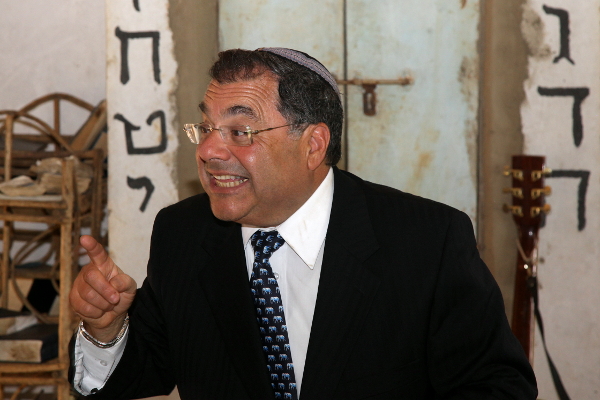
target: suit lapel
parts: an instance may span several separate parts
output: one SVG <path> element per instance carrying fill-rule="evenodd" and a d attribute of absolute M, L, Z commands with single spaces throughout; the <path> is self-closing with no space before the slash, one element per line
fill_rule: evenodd
<path fill-rule="evenodd" d="M 273 394 L 268 378 L 266 363 L 262 350 L 262 345 L 258 331 L 253 303 L 250 292 L 240 226 L 234 223 L 225 223 L 219 221 L 204 241 L 204 249 L 209 255 L 209 259 L 200 272 L 200 282 L 205 292 L 218 326 L 222 333 L 223 340 L 227 345 L 230 358 L 239 377 L 245 386 L 251 398 L 267 398 Z"/>
<path fill-rule="evenodd" d="M 301 392 L 301 398 L 332 398 L 361 326 L 379 286 L 379 279 L 367 269 L 363 267 L 363 263 L 378 247 L 367 211 L 366 198 L 356 183 L 336 169 L 335 176 L 333 205 L 325 245 L 325 251 L 307 355 Z"/>

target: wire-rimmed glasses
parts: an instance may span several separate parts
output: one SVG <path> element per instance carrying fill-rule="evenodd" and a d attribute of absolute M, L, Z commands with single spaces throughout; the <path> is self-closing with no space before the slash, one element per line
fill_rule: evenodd
<path fill-rule="evenodd" d="M 196 144 L 200 144 L 215 130 L 219 131 L 223 140 L 227 145 L 242 146 L 250 146 L 253 141 L 253 135 L 263 132 L 294 125 L 295 124 L 290 124 L 269 128 L 257 130 L 253 130 L 248 126 L 222 126 L 218 128 L 213 127 L 206 123 L 198 123 L 194 124 L 184 124 L 184 130 L 192 143 Z"/>

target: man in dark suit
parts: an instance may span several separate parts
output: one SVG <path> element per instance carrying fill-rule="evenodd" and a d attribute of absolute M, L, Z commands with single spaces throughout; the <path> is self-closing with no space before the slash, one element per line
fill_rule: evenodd
<path fill-rule="evenodd" d="M 157 216 L 153 230 L 147 280 L 137 292 L 135 282 L 114 265 L 102 247 L 89 236 L 81 239 L 92 260 L 76 278 L 70 301 L 82 320 L 74 345 L 74 385 L 79 392 L 97 399 L 128 399 L 169 393 L 176 384 L 182 399 L 376 399 L 535 399 L 537 393 L 532 369 L 506 321 L 500 291 L 477 252 L 471 222 L 465 214 L 450 207 L 369 182 L 334 167 L 340 156 L 342 113 L 340 95 L 332 75 L 318 62 L 305 54 L 288 49 L 268 48 L 254 51 L 234 50 L 221 53 L 211 72 L 213 79 L 200 106 L 204 122 L 184 127 L 197 147 L 198 173 L 206 193 L 165 208 Z"/>

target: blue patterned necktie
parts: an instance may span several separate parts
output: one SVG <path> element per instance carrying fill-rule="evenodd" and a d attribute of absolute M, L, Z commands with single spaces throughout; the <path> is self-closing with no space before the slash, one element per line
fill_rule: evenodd
<path fill-rule="evenodd" d="M 254 249 L 254 262 L 251 277 L 251 289 L 256 309 L 257 320 L 261 336 L 263 340 L 263 351 L 267 360 L 267 364 L 275 399 L 288 399 L 297 400 L 297 394 L 295 377 L 283 307 L 278 284 L 271 267 L 269 260 L 274 251 L 281 247 L 285 242 L 276 230 L 267 232 L 258 230 L 251 238 L 251 243 Z"/>

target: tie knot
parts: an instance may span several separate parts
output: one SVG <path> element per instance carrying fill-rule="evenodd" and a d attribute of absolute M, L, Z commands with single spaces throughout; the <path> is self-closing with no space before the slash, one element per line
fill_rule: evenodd
<path fill-rule="evenodd" d="M 277 231 L 264 231 L 258 230 L 252 235 L 251 239 L 251 243 L 254 249 L 255 261 L 264 262 L 268 260 L 274 251 L 280 248 L 285 242 L 285 241 Z"/>

